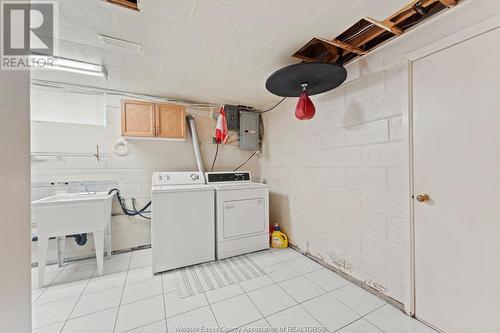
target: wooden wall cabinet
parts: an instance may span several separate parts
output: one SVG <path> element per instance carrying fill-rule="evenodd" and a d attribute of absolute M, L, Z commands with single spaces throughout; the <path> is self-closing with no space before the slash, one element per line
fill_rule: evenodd
<path fill-rule="evenodd" d="M 122 117 L 121 121 L 122 135 L 125 136 L 150 137 L 155 137 L 155 103 L 129 100 L 124 100 L 122 103 Z"/>
<path fill-rule="evenodd" d="M 122 122 L 121 127 L 123 136 L 136 137 L 151 137 L 177 139 L 185 139 L 186 132 L 185 107 L 179 105 L 163 103 L 157 103 L 129 100 L 122 100 Z"/>
<path fill-rule="evenodd" d="M 156 104 L 155 107 L 156 131 L 156 137 L 167 138 L 184 139 L 186 134 L 185 113 L 185 109 L 183 106 L 171 104 Z"/>

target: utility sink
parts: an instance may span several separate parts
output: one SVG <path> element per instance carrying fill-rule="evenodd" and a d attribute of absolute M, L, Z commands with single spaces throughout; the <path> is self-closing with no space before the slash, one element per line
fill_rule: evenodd
<path fill-rule="evenodd" d="M 85 193 L 59 194 L 31 202 L 32 210 L 32 218 L 36 225 L 38 236 L 38 250 L 39 258 L 38 262 L 39 272 L 39 287 L 44 287 L 44 282 L 47 250 L 49 237 L 57 237 L 58 259 L 59 265 L 62 265 L 64 260 L 64 243 L 67 235 L 89 233 L 93 233 L 94 242 L 97 261 L 98 274 L 102 276 L 103 268 L 104 244 L 105 230 L 110 238 L 110 231 L 112 200 L 114 194 L 109 194 L 105 192 L 83 192 Z M 108 238 L 107 256 L 111 256 L 111 242 Z"/>

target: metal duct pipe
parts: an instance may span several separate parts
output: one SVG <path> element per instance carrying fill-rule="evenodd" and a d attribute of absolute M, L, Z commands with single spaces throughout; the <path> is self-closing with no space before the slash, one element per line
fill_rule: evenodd
<path fill-rule="evenodd" d="M 205 174 L 205 170 L 201 156 L 200 145 L 197 133 L 195 121 L 194 117 L 190 115 L 187 115 L 186 118 L 188 125 L 189 130 L 192 140 L 193 149 L 195 156 L 196 163 L 199 171 L 203 173 L 203 175 Z"/>

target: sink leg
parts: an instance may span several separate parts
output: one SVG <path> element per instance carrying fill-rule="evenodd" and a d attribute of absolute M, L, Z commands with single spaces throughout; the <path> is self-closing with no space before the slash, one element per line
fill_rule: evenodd
<path fill-rule="evenodd" d="M 64 265 L 64 259 L 65 243 L 66 237 L 64 236 L 60 237 L 57 237 L 57 248 L 58 262 L 58 266 L 61 267 Z"/>
<path fill-rule="evenodd" d="M 107 247 L 106 251 L 107 253 L 107 259 L 111 259 L 112 253 L 111 233 L 111 224 L 109 224 L 105 230 L 105 233 L 107 241 Z"/>
<path fill-rule="evenodd" d="M 98 276 L 103 274 L 103 266 L 104 246 L 104 231 L 96 231 L 98 232 L 93 232 L 95 248 L 97 263 Z"/>
<path fill-rule="evenodd" d="M 39 282 L 39 288 L 43 288 L 45 281 L 46 259 L 48 244 L 48 237 L 40 237 L 39 235 L 38 240 L 38 266 L 39 274 L 38 278 Z"/>

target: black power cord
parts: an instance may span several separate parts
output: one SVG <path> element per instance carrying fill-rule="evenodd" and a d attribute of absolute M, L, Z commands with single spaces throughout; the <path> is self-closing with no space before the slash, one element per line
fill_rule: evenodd
<path fill-rule="evenodd" d="M 133 210 L 137 212 L 139 216 L 149 220 L 151 220 L 151 217 L 144 216 L 143 214 L 146 213 L 151 213 L 151 211 L 145 211 L 141 213 L 142 212 L 137 211 L 135 204 L 136 203 L 136 199 L 134 198 L 132 198 L 132 204 Z"/>
<path fill-rule="evenodd" d="M 125 199 L 121 197 L 120 190 L 116 188 L 112 189 L 108 191 L 108 195 L 114 192 L 116 193 L 118 201 L 125 215 L 130 216 L 136 216 L 138 215 L 144 218 L 149 219 L 151 219 L 147 217 L 142 215 L 142 214 L 147 213 L 151 213 L 151 211 L 147 211 L 147 210 L 151 205 L 151 201 L 150 201 L 142 208 L 138 210 L 136 209 L 135 204 L 135 199 L 132 199 L 133 210 L 127 208 L 126 206 Z"/>
<path fill-rule="evenodd" d="M 232 171 L 237 171 L 242 167 L 256 155 L 258 151 L 255 151 L 247 160 L 235 169 Z"/>
<path fill-rule="evenodd" d="M 216 150 L 213 161 L 213 163 L 212 163 L 210 171 L 212 172 L 216 163 L 217 157 L 218 157 L 219 147 L 219 143 L 217 143 Z"/>
<path fill-rule="evenodd" d="M 266 110 L 258 112 L 261 113 L 265 113 L 270 111 L 274 109 L 282 103 L 287 97 L 283 97 L 281 101 L 280 101 L 276 104 L 270 108 Z"/>

